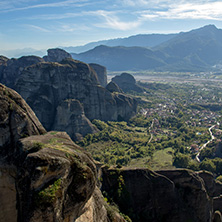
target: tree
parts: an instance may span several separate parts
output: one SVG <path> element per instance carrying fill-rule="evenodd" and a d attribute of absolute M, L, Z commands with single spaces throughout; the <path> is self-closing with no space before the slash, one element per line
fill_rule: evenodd
<path fill-rule="evenodd" d="M 187 154 L 177 153 L 175 156 L 173 163 L 173 165 L 179 168 L 186 168 L 188 166 L 190 159 L 190 158 Z"/>

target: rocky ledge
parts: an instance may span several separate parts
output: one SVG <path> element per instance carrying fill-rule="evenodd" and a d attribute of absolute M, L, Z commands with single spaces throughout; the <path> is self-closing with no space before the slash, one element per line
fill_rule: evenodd
<path fill-rule="evenodd" d="M 122 222 L 126 221 L 115 211 L 110 214 L 109 207 L 97 186 L 97 174 L 96 167 L 92 158 L 82 149 L 75 144 L 65 132 L 46 132 L 38 120 L 33 112 L 21 97 L 14 91 L 0 84 L 0 103 L 1 107 L 0 118 L 0 139 L 1 137 L 0 149 L 0 221 L 14 222 L 18 221 L 23 222 L 64 222 L 62 221 L 71 222 L 100 222 Z"/>
<path fill-rule="evenodd" d="M 190 170 L 183 169 L 162 171 L 154 172 L 147 169 L 108 169 L 105 167 L 102 168 L 102 189 L 106 194 L 108 199 L 113 200 L 118 204 L 122 212 L 130 216 L 133 221 L 147 222 L 151 222 L 155 221 L 160 222 L 175 222 L 179 221 L 184 222 L 188 221 L 197 222 L 208 222 L 215 221 L 214 218 L 218 218 L 218 211 L 220 215 L 221 206 L 221 200 L 212 196 L 221 193 L 222 185 L 215 182 L 214 178 L 207 172 L 201 172 L 197 173 Z"/>

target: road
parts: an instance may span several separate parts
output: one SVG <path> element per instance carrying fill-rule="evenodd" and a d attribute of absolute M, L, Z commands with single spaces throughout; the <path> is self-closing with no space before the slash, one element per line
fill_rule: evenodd
<path fill-rule="evenodd" d="M 195 159 L 199 162 L 200 162 L 199 156 L 202 149 L 203 149 L 211 142 L 215 139 L 215 136 L 213 135 L 211 130 L 217 125 L 212 125 L 214 126 L 211 126 L 208 130 L 210 134 L 211 138 L 211 139 L 204 144 L 199 150 L 197 154 Z"/>
<path fill-rule="evenodd" d="M 153 137 L 153 135 L 151 131 L 151 130 L 153 127 L 154 123 L 154 119 L 153 118 L 151 126 L 149 127 L 149 131 L 151 135 L 150 140 L 149 138 L 148 144 L 152 141 Z"/>

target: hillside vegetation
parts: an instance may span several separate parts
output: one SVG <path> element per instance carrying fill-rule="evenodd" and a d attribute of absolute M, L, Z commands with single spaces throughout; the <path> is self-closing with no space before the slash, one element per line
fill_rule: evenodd
<path fill-rule="evenodd" d="M 138 110 L 138 114 L 132 118 L 127 122 L 118 122 L 94 120 L 93 124 L 101 131 L 95 134 L 90 134 L 78 143 L 93 155 L 96 160 L 109 165 L 140 167 L 148 167 L 154 170 L 180 168 L 187 168 L 195 170 L 209 170 L 219 177 L 222 168 L 221 141 L 221 109 L 222 89 L 220 83 L 220 75 L 214 75 L 206 77 L 206 74 L 200 74 L 170 73 L 175 78 L 166 80 L 163 76 L 162 81 L 148 81 L 148 76 L 144 75 L 144 79 L 137 83 L 145 89 L 145 93 L 131 92 L 137 98 L 140 104 Z M 212 139 L 208 128 L 213 126 L 212 131 L 214 138 L 204 149 L 200 149 L 203 145 Z M 196 161 L 196 156 L 200 151 L 200 162 Z M 187 76 L 186 82 L 183 76 Z"/>

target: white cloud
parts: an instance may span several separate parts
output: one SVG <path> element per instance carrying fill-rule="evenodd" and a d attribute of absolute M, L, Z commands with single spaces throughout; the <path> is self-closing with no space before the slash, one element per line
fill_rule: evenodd
<path fill-rule="evenodd" d="M 159 19 L 157 18 L 165 19 L 201 19 L 218 20 L 222 20 L 222 2 L 212 2 L 210 3 L 208 2 L 204 4 L 187 3 L 183 4 L 173 4 L 168 6 L 170 7 L 166 10 L 158 10 L 152 11 L 150 10 L 144 11 L 140 14 L 143 19 Z"/>
<path fill-rule="evenodd" d="M 98 24 L 95 24 L 95 26 L 103 28 L 110 28 L 118 30 L 123 30 L 123 31 L 138 27 L 141 23 L 141 21 L 140 20 L 126 21 L 128 22 L 123 21 L 122 22 L 118 16 L 116 16 L 116 13 L 107 11 L 99 10 L 100 11 L 91 12 L 91 14 L 92 14 L 99 17 L 105 20 Z"/>
<path fill-rule="evenodd" d="M 58 2 L 53 3 L 37 4 L 27 6 L 23 7 L 16 7 L 14 6 L 16 3 L 29 2 L 31 1 L 24 0 L 20 0 L 15 3 L 15 1 L 13 0 L 7 3 L 3 3 L 5 2 L 0 1 L 0 6 L 6 6 L 2 8 L 1 7 L 0 11 L 4 12 L 8 12 L 19 11 L 32 9 L 39 8 L 54 8 L 63 7 L 80 6 L 84 6 L 80 3 L 85 3 L 89 1 L 87 0 L 69 0 Z"/>
<path fill-rule="evenodd" d="M 52 32 L 48 29 L 46 29 L 39 26 L 27 24 L 25 25 L 24 26 L 31 29 L 35 31 L 39 31 L 47 33 Z"/>

